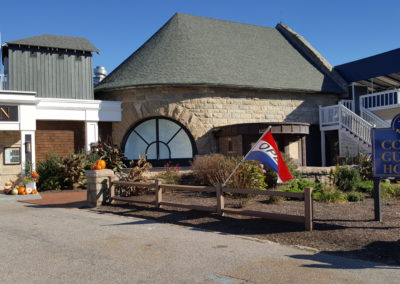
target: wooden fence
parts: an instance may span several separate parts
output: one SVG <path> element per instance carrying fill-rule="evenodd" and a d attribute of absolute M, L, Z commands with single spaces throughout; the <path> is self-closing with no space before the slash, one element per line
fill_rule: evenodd
<path fill-rule="evenodd" d="M 163 206 L 177 207 L 210 212 L 222 215 L 226 213 L 231 214 L 235 214 L 258 217 L 269 219 L 287 221 L 300 223 L 304 223 L 307 231 L 313 231 L 313 213 L 312 188 L 305 188 L 304 193 L 284 192 L 280 191 L 264 190 L 236 189 L 225 188 L 220 185 L 216 187 L 208 186 L 192 186 L 184 185 L 162 184 L 157 180 L 153 183 L 130 182 L 124 181 L 110 181 L 109 198 L 110 202 L 115 201 L 120 201 L 130 203 L 137 203 L 154 205 L 159 208 Z M 224 193 L 232 193 L 269 196 L 279 196 L 299 199 L 304 201 L 304 216 L 264 212 L 230 208 L 225 208 L 224 203 Z M 167 202 L 163 201 L 163 191 L 180 191 L 203 192 L 216 193 L 216 206 L 193 205 Z M 154 201 L 148 201 L 138 200 L 134 197 L 123 197 L 115 195 L 115 190 L 116 186 L 126 186 L 153 189 L 155 194 Z"/>

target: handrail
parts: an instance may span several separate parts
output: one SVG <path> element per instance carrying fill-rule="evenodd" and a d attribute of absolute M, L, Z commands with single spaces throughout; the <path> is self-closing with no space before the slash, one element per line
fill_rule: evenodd
<path fill-rule="evenodd" d="M 347 129 L 359 137 L 361 140 L 371 146 L 371 130 L 373 126 L 367 121 L 356 114 L 343 105 L 339 104 L 334 106 L 322 107 L 320 109 L 320 123 L 322 127 L 327 126 L 334 126 L 336 125 Z"/>
<path fill-rule="evenodd" d="M 363 108 L 365 107 L 360 106 L 360 113 L 362 118 L 367 121 L 372 125 L 377 128 L 388 128 L 390 127 L 390 123 L 382 119 L 378 116 L 376 115 L 372 112 L 367 109 Z"/>
<path fill-rule="evenodd" d="M 371 145 L 371 130 L 373 126 L 367 121 L 362 118 L 345 107 L 341 105 L 340 106 L 340 117 L 341 125 L 358 136 L 360 139 L 370 145 Z"/>

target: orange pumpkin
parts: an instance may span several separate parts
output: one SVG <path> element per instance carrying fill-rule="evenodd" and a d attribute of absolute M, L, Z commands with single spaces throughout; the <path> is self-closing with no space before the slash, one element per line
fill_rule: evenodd
<path fill-rule="evenodd" d="M 31 194 L 37 194 L 37 190 L 33 189 L 35 190 L 32 190 Z"/>
<path fill-rule="evenodd" d="M 21 194 L 25 193 L 25 187 L 24 186 L 20 186 L 19 188 L 18 186 L 18 194 L 23 195 Z"/>
<path fill-rule="evenodd" d="M 96 163 L 94 169 L 97 170 L 101 170 L 102 168 L 100 164 Z"/>
<path fill-rule="evenodd" d="M 93 164 L 91 167 L 92 170 L 95 170 L 96 164 Z"/>
<path fill-rule="evenodd" d="M 105 169 L 106 167 L 106 162 L 104 160 L 100 159 L 96 161 L 96 164 L 100 165 L 101 169 Z"/>

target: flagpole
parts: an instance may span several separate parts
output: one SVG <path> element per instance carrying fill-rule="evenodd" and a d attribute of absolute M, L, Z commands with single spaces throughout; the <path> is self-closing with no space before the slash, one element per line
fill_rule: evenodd
<path fill-rule="evenodd" d="M 231 178 L 236 171 L 243 162 L 247 157 L 250 153 L 253 148 L 253 146 L 237 165 L 232 172 L 221 186 L 225 187 L 230 178 Z M 268 128 L 263 133 L 261 136 L 254 145 L 256 145 L 264 136 L 272 127 L 273 126 L 268 126 Z"/>

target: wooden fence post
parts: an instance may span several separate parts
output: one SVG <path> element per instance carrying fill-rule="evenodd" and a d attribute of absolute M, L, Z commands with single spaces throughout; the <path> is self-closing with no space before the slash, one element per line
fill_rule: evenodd
<path fill-rule="evenodd" d="M 156 198 L 155 203 L 157 204 L 155 204 L 157 208 L 161 208 L 160 202 L 161 204 L 162 200 L 162 188 L 160 186 L 159 181 L 157 178 L 155 181 L 155 190 Z"/>
<path fill-rule="evenodd" d="M 110 184 L 109 191 L 109 203 L 112 204 L 113 199 L 115 195 L 115 184 L 113 182 L 115 179 L 113 177 L 109 177 L 109 186 Z"/>
<path fill-rule="evenodd" d="M 308 188 L 308 187 L 304 189 L 304 193 L 305 213 L 305 229 L 308 231 L 312 231 L 313 229 L 313 207 L 312 192 L 312 188 Z"/>
<path fill-rule="evenodd" d="M 223 189 L 223 185 L 219 184 L 216 187 L 217 206 L 217 214 L 221 215 L 222 217 L 224 214 L 224 202 Z"/>

